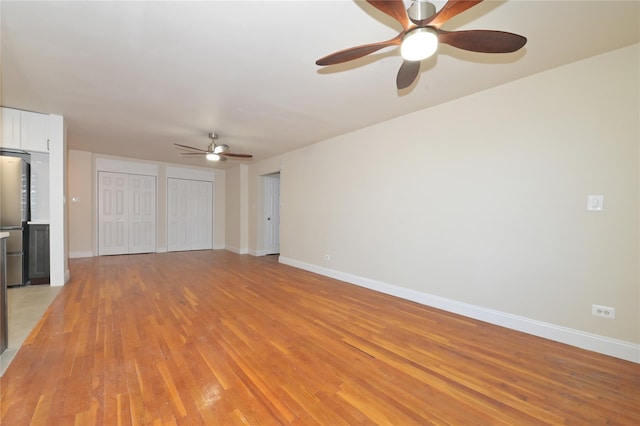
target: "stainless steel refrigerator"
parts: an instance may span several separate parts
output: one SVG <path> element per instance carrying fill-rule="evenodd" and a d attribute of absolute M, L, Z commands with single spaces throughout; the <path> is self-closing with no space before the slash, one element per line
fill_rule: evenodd
<path fill-rule="evenodd" d="M 0 151 L 0 231 L 9 233 L 6 243 L 7 259 L 6 266 L 7 286 L 24 285 L 28 278 L 28 261 L 27 257 L 28 251 L 27 224 L 29 217 L 30 204 L 29 200 L 30 158 L 29 154 L 14 152 Z"/>

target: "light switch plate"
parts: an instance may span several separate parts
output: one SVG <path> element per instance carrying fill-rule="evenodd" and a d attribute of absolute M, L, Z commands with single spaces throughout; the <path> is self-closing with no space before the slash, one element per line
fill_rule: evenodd
<path fill-rule="evenodd" d="M 603 211 L 603 207 L 604 197 L 603 195 L 588 195 L 587 202 L 587 211 L 592 211 L 599 212 Z"/>

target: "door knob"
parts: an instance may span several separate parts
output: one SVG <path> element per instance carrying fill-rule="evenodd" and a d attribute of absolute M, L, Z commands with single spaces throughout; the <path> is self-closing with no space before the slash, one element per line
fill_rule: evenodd
<path fill-rule="evenodd" d="M 270 221 L 270 219 L 272 218 L 268 217 L 267 220 Z"/>

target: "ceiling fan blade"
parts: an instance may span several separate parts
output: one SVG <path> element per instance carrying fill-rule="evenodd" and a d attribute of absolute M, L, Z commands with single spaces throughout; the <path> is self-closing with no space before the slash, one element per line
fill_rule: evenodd
<path fill-rule="evenodd" d="M 175 146 L 179 148 L 183 148 L 192 150 L 197 151 L 204 152 L 206 153 L 207 151 L 202 149 L 193 147 L 180 144 L 174 143 Z"/>
<path fill-rule="evenodd" d="M 393 18 L 400 23 L 403 27 L 405 31 L 411 27 L 411 22 L 408 16 L 404 2 L 401 0 L 367 0 L 368 3 L 382 12 Z"/>
<path fill-rule="evenodd" d="M 396 81 L 398 90 L 404 89 L 410 86 L 418 76 L 420 69 L 420 61 L 407 61 L 405 60 L 402 64 L 399 70 Z"/>
<path fill-rule="evenodd" d="M 404 31 L 397 36 L 389 40 L 345 49 L 331 54 L 317 60 L 315 64 L 322 66 L 338 64 L 360 58 L 386 47 L 397 45 L 401 43 Z"/>
<path fill-rule="evenodd" d="M 252 158 L 253 156 L 254 155 L 246 154 L 241 154 L 225 152 L 223 153 L 219 153 L 218 155 L 222 157 L 227 157 L 246 158 Z"/>
<path fill-rule="evenodd" d="M 484 30 L 472 30 L 449 32 L 442 30 L 438 30 L 438 41 L 465 50 L 484 53 L 509 53 L 517 51 L 525 45 L 527 41 L 526 37 L 520 35 L 502 31 Z"/>
<path fill-rule="evenodd" d="M 483 1 L 484 0 L 449 0 L 442 9 L 432 16 L 421 21 L 415 22 L 420 27 L 428 25 L 437 29 L 438 29 L 446 22 L 450 19 Z"/>
<path fill-rule="evenodd" d="M 197 152 L 193 153 L 189 152 L 190 153 L 181 153 L 178 155 L 182 157 L 191 156 L 206 156 L 207 154 L 207 152 Z"/>

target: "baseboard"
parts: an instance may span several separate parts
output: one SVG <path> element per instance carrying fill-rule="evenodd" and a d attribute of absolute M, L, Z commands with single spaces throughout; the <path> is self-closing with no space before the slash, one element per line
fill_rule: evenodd
<path fill-rule="evenodd" d="M 246 249 L 241 249 L 236 247 L 230 246 L 226 246 L 225 249 L 234 253 L 239 254 L 247 254 L 248 252 L 249 251 L 245 248 Z"/>
<path fill-rule="evenodd" d="M 82 251 L 80 252 L 69 252 L 69 257 L 70 259 L 77 258 L 85 258 L 97 256 L 92 252 L 90 251 Z M 155 252 L 158 253 L 163 253 L 167 252 L 167 251 L 166 247 L 158 247 Z"/>
<path fill-rule="evenodd" d="M 251 250 L 250 249 L 249 254 L 259 257 L 260 256 L 266 256 L 278 254 L 279 257 L 279 254 L 274 252 L 262 249 L 260 250 L 253 251 Z"/>
<path fill-rule="evenodd" d="M 94 255 L 95 254 L 91 251 L 82 251 L 78 252 L 69 252 L 69 258 L 84 258 L 93 257 Z"/>
<path fill-rule="evenodd" d="M 64 272 L 64 275 L 63 282 L 50 282 L 49 286 L 50 285 L 52 287 L 61 287 L 67 284 L 71 278 L 70 270 L 67 267 Z"/>
<path fill-rule="evenodd" d="M 551 340 L 640 364 L 640 345 L 536 320 L 458 301 L 405 288 L 359 276 L 342 272 L 290 258 L 280 256 L 278 262 L 294 267 L 343 281 L 373 290 L 471 318 Z"/>

